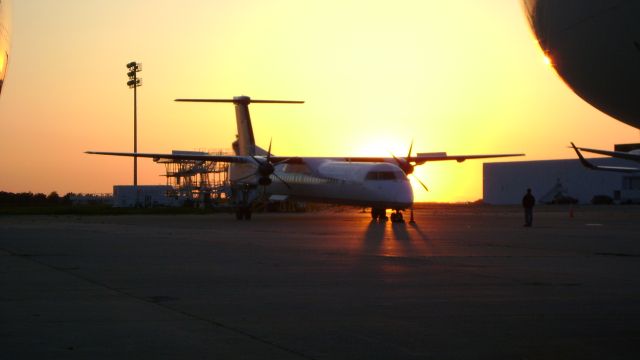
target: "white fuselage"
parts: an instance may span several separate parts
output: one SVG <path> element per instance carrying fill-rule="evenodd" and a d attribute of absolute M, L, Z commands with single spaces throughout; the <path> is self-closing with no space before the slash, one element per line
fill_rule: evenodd
<path fill-rule="evenodd" d="M 1 93 L 8 65 L 10 42 L 9 44 L 10 32 L 10 5 L 8 0 L 0 0 L 0 93 Z"/>
<path fill-rule="evenodd" d="M 413 194 L 411 186 L 406 176 L 398 166 L 390 163 L 361 163 L 316 159 L 303 164 L 281 164 L 276 166 L 275 176 L 271 175 L 272 184 L 265 188 L 267 195 L 283 195 L 295 200 L 311 201 L 390 209 L 403 209 L 410 208 L 413 203 Z M 245 165 L 231 165 L 231 181 L 244 178 L 241 182 L 255 183 L 255 179 L 247 178 L 245 174 L 251 174 L 254 167 Z"/>

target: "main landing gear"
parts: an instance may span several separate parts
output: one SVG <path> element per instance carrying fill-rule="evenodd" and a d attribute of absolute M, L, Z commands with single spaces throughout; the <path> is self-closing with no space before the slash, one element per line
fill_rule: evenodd
<path fill-rule="evenodd" d="M 388 219 L 388 217 L 386 215 L 386 209 L 382 208 L 372 208 L 371 211 L 371 216 L 373 220 L 383 221 L 387 221 Z"/>
<path fill-rule="evenodd" d="M 373 220 L 383 221 L 387 221 L 389 219 L 386 215 L 386 209 L 382 208 L 372 208 L 371 211 L 371 216 Z M 390 220 L 394 223 L 404 223 L 403 215 L 402 214 L 400 210 L 396 209 L 395 212 L 391 213 L 390 217 Z"/>
<path fill-rule="evenodd" d="M 394 213 L 391 214 L 391 221 L 394 223 L 403 223 L 405 222 L 402 214 L 399 209 L 398 211 L 397 208 Z"/>
<path fill-rule="evenodd" d="M 242 184 L 236 188 L 232 188 L 232 197 L 236 204 L 236 220 L 250 220 L 251 218 L 253 207 L 252 209 L 252 204 L 256 198 L 256 187 L 249 184 Z"/>

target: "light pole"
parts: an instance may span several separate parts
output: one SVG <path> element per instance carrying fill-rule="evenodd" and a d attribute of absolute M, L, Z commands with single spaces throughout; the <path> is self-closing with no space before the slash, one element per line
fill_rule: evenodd
<path fill-rule="evenodd" d="M 141 64 L 134 61 L 127 64 L 128 71 L 127 75 L 129 79 L 127 82 L 128 88 L 133 88 L 134 92 L 134 153 L 138 154 L 137 153 L 137 87 L 141 86 L 141 79 L 137 77 L 137 73 L 141 71 Z M 136 195 L 136 206 L 138 206 L 138 200 L 137 177 L 137 157 L 138 156 L 134 155 L 134 174 L 133 179 L 134 191 Z"/>

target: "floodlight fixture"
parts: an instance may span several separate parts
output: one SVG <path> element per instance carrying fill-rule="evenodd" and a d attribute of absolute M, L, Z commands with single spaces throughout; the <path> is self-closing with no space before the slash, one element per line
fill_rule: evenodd
<path fill-rule="evenodd" d="M 127 84 L 129 88 L 133 88 L 138 87 L 142 85 L 142 79 L 138 78 L 134 78 L 136 79 L 129 80 L 127 83 Z"/>
<path fill-rule="evenodd" d="M 128 70 L 127 74 L 128 80 L 126 84 L 130 88 L 134 89 L 134 154 L 137 154 L 137 87 L 142 85 L 141 79 L 137 77 L 137 73 L 141 71 L 141 64 L 137 62 L 133 61 L 126 65 Z M 136 194 L 136 206 L 140 205 L 139 204 L 138 199 L 137 176 L 137 157 L 138 156 L 134 155 L 134 174 L 133 176 L 134 190 Z"/>
<path fill-rule="evenodd" d="M 129 62 L 126 66 L 127 68 L 131 70 L 136 69 L 136 70 L 139 69 L 141 70 L 141 65 L 143 64 L 134 61 L 133 62 Z"/>

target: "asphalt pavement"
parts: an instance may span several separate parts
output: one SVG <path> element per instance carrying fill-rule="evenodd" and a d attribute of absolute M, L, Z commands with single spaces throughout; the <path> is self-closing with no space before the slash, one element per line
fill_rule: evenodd
<path fill-rule="evenodd" d="M 0 358 L 5 359 L 405 359 L 628 359 L 640 356 L 640 206 L 536 207 L 533 228 L 523 227 L 523 213 L 519 207 L 433 206 L 415 211 L 416 224 L 373 223 L 368 214 L 350 208 L 302 214 L 255 214 L 251 221 L 236 221 L 233 215 L 0 216 Z"/>

